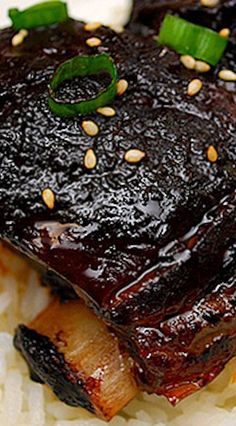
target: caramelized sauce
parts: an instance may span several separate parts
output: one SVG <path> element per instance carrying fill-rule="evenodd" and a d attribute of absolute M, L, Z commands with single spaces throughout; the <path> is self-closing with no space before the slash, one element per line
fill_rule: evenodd
<path fill-rule="evenodd" d="M 236 121 L 235 88 L 228 89 L 211 74 L 204 80 L 204 90 L 194 99 L 187 98 L 185 89 L 190 70 L 183 69 L 176 53 L 166 50 L 165 56 L 153 40 L 145 40 L 125 31 L 118 35 L 103 27 L 99 28 L 96 35 L 104 41 L 99 51 L 108 51 L 117 66 L 119 78 L 127 80 L 128 88 L 124 95 L 116 98 L 113 106 L 117 113 L 111 120 L 95 113 L 85 118 L 97 122 L 100 132 L 93 140 L 83 132 L 80 118 L 62 119 L 51 114 L 48 108 L 48 83 L 58 64 L 75 55 L 92 53 L 86 42 L 88 35 L 82 24 L 71 20 L 45 30 L 35 29 L 17 51 L 10 47 L 13 30 L 3 30 L 0 40 L 0 97 L 9 99 L 0 112 L 1 158 L 0 189 L 0 235 L 46 271 L 48 279 L 65 284 L 88 301 L 122 339 L 137 363 L 137 371 L 144 371 L 142 381 L 148 390 L 167 393 L 174 387 L 181 389 L 186 382 L 197 383 L 201 386 L 222 369 L 224 364 L 235 352 L 233 295 L 226 293 L 222 281 L 231 279 L 235 275 L 230 261 L 229 277 L 221 276 L 225 254 L 235 239 L 235 135 Z M 99 90 L 101 81 L 93 81 L 90 85 L 81 80 L 80 93 L 73 91 L 72 95 L 91 95 Z M 139 164 L 129 164 L 124 161 L 124 154 L 131 149 L 138 149 L 146 154 Z M 96 151 L 97 164 L 94 170 L 84 170 L 84 155 L 90 147 Z M 55 208 L 49 211 L 42 201 L 41 190 L 50 187 L 55 195 Z M 209 348 L 200 347 L 201 356 L 196 357 L 192 349 L 197 334 L 210 337 L 203 341 Z M 220 157 L 213 165 L 206 160 L 206 151 L 209 143 L 215 146 Z M 225 68 L 232 68 L 232 53 L 230 49 L 223 59 Z M 207 321 L 203 318 L 208 297 L 211 305 Z M 218 290 L 223 293 L 222 311 L 218 305 Z M 214 339 L 209 331 L 216 321 L 216 331 Z M 200 375 L 206 361 L 208 368 L 204 377 Z M 216 313 L 220 310 L 221 314 L 219 321 Z M 201 220 L 208 211 L 211 215 Z M 229 326 L 225 326 L 228 314 Z"/>

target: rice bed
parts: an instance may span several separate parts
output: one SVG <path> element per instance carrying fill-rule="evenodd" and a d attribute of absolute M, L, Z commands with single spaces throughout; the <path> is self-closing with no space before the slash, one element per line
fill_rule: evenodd
<path fill-rule="evenodd" d="M 82 409 L 68 407 L 57 399 L 47 387 L 32 382 L 29 378 L 27 368 L 24 362 L 13 347 L 12 340 L 15 327 L 20 323 L 27 323 L 48 304 L 50 297 L 48 290 L 40 286 L 40 280 L 37 274 L 27 266 L 25 262 L 0 245 L 0 426 L 103 426 L 107 424 Z M 236 359 L 230 362 L 225 370 L 213 383 L 203 390 L 185 400 L 174 409 L 164 398 L 142 394 L 128 405 L 121 414 L 111 421 L 110 426 L 210 426 L 236 426 L 236 382 Z"/>

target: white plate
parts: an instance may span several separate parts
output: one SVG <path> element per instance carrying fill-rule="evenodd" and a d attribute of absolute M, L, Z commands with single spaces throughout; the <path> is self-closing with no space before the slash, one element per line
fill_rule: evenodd
<path fill-rule="evenodd" d="M 66 0 L 69 7 L 70 16 L 79 19 L 86 21 L 98 21 L 106 25 L 124 25 L 128 20 L 129 15 L 132 3 L 132 0 Z M 10 22 L 7 16 L 7 12 L 9 8 L 13 7 L 20 8 L 25 8 L 33 4 L 38 3 L 44 0 L 1 0 L 0 17 L 0 25 L 1 27 L 9 25 Z"/>

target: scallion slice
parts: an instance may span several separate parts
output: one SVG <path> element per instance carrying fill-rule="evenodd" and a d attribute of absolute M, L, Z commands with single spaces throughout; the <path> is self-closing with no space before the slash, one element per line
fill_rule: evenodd
<path fill-rule="evenodd" d="M 214 66 L 220 61 L 228 42 L 226 38 L 221 37 L 217 32 L 205 27 L 193 24 L 181 18 L 167 14 L 164 19 L 157 40 L 160 45 L 165 45 L 171 48 L 180 54 L 187 54 L 206 62 Z"/>
<path fill-rule="evenodd" d="M 65 21 L 68 19 L 68 15 L 67 4 L 61 1 L 54 0 L 52 1 L 48 1 L 41 3 L 37 4 L 22 11 L 15 8 L 8 11 L 9 16 L 12 21 L 13 26 L 16 30 L 25 29 L 31 29 L 36 27 L 47 26 L 57 23 Z"/>
<path fill-rule="evenodd" d="M 49 85 L 49 107 L 54 114 L 64 117 L 72 117 L 78 115 L 84 115 L 95 111 L 100 107 L 107 105 L 113 100 L 116 94 L 117 74 L 117 69 L 111 57 L 105 53 L 101 54 L 88 56 L 76 56 L 60 65 L 57 69 Z M 97 74 L 101 72 L 107 72 L 111 77 L 111 83 L 96 96 L 87 100 L 63 101 L 56 98 L 56 91 L 62 82 L 70 80 L 74 78 Z"/>

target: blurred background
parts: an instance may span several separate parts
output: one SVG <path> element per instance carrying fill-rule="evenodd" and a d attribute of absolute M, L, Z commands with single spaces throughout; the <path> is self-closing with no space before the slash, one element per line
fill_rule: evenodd
<path fill-rule="evenodd" d="M 132 0 L 66 0 L 69 7 L 70 16 L 79 19 L 86 21 L 98 21 L 106 25 L 123 25 L 127 22 L 132 3 Z M 10 21 L 8 20 L 7 13 L 8 9 L 12 7 L 21 8 L 25 8 L 33 4 L 38 3 L 44 0 L 1 0 L 0 19 L 0 23 L 1 27 L 8 25 Z"/>

